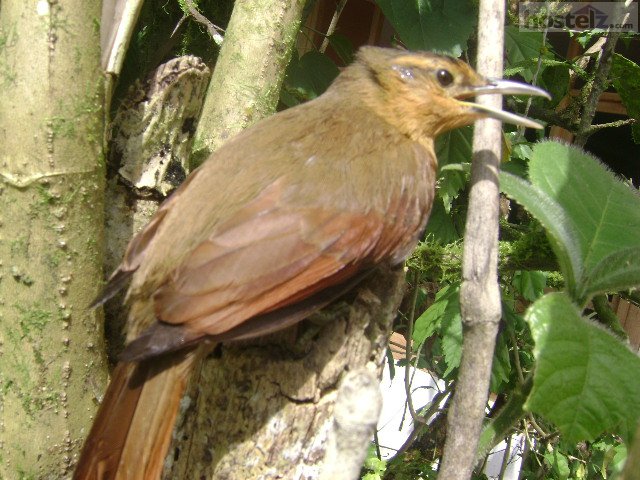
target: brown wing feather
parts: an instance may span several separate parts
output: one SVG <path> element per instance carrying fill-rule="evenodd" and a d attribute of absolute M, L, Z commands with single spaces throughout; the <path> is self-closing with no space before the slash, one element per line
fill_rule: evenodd
<path fill-rule="evenodd" d="M 232 230 L 223 229 L 222 242 L 215 236 L 194 250 L 195 259 L 189 258 L 174 273 L 171 279 L 156 292 L 154 299 L 157 318 L 170 323 L 183 324 L 191 330 L 210 335 L 219 335 L 251 317 L 293 304 L 327 287 L 341 282 L 367 262 L 368 255 L 374 248 L 382 230 L 382 219 L 372 214 L 338 213 L 319 208 L 283 209 L 278 208 L 249 220 Z"/>

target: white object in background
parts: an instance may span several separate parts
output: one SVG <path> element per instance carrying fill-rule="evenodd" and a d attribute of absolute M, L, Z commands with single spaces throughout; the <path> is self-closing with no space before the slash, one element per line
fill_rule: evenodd
<path fill-rule="evenodd" d="M 378 426 L 378 439 L 383 460 L 391 459 L 407 439 L 413 430 L 413 421 L 406 405 L 406 396 L 404 379 L 405 373 L 405 367 L 395 366 L 395 376 L 391 380 L 388 364 L 385 364 L 381 386 L 383 398 L 383 405 Z M 417 410 L 430 403 L 439 390 L 443 389 L 445 384 L 439 379 L 436 385 L 435 377 L 426 372 L 411 367 L 413 376 L 411 386 L 412 397 L 414 408 Z"/>
<path fill-rule="evenodd" d="M 414 428 L 413 421 L 406 405 L 406 396 L 404 379 L 405 373 L 405 367 L 395 366 L 395 375 L 391 380 L 388 364 L 385 364 L 381 386 L 383 398 L 383 406 L 377 428 L 379 445 L 382 459 L 387 460 L 392 458 L 409 437 Z M 431 402 L 435 395 L 445 387 L 445 383 L 426 372 L 411 367 L 413 376 L 411 384 L 411 391 L 414 408 L 418 410 Z M 503 480 L 517 480 L 520 472 L 525 439 L 522 435 L 515 435 L 511 440 L 508 465 Z M 488 477 L 494 479 L 498 478 L 507 443 L 503 441 L 495 447 L 490 454 L 484 471 Z"/>

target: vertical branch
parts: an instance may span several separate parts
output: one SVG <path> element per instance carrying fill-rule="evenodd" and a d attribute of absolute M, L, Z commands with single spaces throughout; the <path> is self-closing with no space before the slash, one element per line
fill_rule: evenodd
<path fill-rule="evenodd" d="M 32 2 L 2 0 L 0 10 L 0 204 L 0 377 L 0 478 L 69 478 L 80 445 L 108 376 L 102 340 L 102 314 L 86 308 L 97 294 L 102 276 L 104 175 L 103 147 L 103 78 L 100 66 L 99 36 L 94 21 L 100 14 L 100 3 L 75 0 Z"/>
<path fill-rule="evenodd" d="M 583 147 L 586 143 L 590 135 L 594 133 L 591 125 L 597 110 L 599 98 L 609 85 L 608 79 L 612 64 L 613 56 L 617 42 L 620 36 L 620 31 L 610 31 L 607 34 L 602 46 L 592 77 L 582 90 L 581 95 L 581 104 L 585 106 L 582 110 L 578 124 L 578 132 L 575 137 L 574 144 Z M 615 16 L 616 23 L 626 23 L 629 14 L 627 6 L 632 2 L 628 0 L 625 2 L 619 2 L 618 9 Z"/>
<path fill-rule="evenodd" d="M 196 136 L 193 161 L 200 164 L 227 139 L 264 117 L 274 113 L 284 75 L 301 21 L 305 0 L 272 0 L 264 2 L 256 2 L 248 0 L 237 0 L 234 5 L 233 13 L 227 27 L 223 44 L 209 86 Z"/>
<path fill-rule="evenodd" d="M 497 120 L 488 119 L 477 122 L 473 142 L 474 157 L 472 165 L 471 188 L 465 235 L 463 259 L 463 280 L 460 297 L 463 323 L 463 349 L 457 384 L 448 418 L 448 427 L 440 478 L 450 480 L 470 478 L 476 458 L 476 451 L 488 395 L 491 367 L 498 325 L 501 314 L 500 294 L 497 279 L 497 254 L 499 201 L 498 169 L 501 152 L 501 125 Z M 482 0 L 480 3 L 477 70 L 484 76 L 491 77 L 501 76 L 502 72 L 505 4 L 504 0 Z M 482 96 L 477 101 L 501 109 L 501 96 Z"/>

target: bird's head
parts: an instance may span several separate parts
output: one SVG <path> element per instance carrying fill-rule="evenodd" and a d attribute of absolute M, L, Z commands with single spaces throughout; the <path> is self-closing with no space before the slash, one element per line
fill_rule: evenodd
<path fill-rule="evenodd" d="M 485 94 L 504 94 L 550 96 L 543 90 L 526 84 L 505 80 L 484 79 L 467 64 L 451 57 L 425 52 L 415 52 L 373 47 L 363 47 L 359 52 L 355 67 L 361 75 L 363 68 L 371 86 L 363 92 L 363 100 L 380 113 L 383 117 L 410 136 L 419 138 L 432 137 L 451 129 L 470 124 L 479 119 L 489 117 L 508 123 L 534 128 L 542 128 L 540 124 L 528 119 L 502 110 L 475 103 L 472 98 Z"/>

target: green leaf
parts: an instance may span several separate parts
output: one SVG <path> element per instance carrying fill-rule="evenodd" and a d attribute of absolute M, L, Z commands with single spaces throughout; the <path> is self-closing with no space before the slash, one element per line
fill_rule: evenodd
<path fill-rule="evenodd" d="M 510 25 L 505 28 L 505 44 L 507 69 L 515 68 L 519 65 L 530 65 L 527 67 L 522 67 L 517 73 L 521 75 L 527 82 L 531 82 L 537 65 L 530 61 L 534 60 L 537 64 L 537 59 L 541 54 L 544 45 L 542 32 L 528 32 L 520 31 L 517 26 Z"/>
<path fill-rule="evenodd" d="M 434 201 L 425 232 L 426 235 L 432 235 L 435 241 L 440 244 L 445 245 L 451 243 L 460 239 L 460 236 L 450 215 L 445 210 L 442 199 L 436 197 Z"/>
<path fill-rule="evenodd" d="M 572 228 L 577 234 L 578 245 L 565 244 L 567 248 L 576 249 L 580 254 L 584 269 L 581 275 L 576 277 L 577 290 L 576 297 L 580 303 L 586 301 L 587 292 L 595 290 L 588 285 L 588 280 L 593 277 L 591 270 L 597 267 L 602 272 L 601 263 L 608 257 L 618 252 L 636 248 L 640 237 L 640 197 L 637 192 L 622 182 L 594 157 L 576 148 L 555 142 L 544 142 L 536 145 L 530 162 L 529 175 L 531 182 L 563 209 L 571 220 Z M 634 260 L 628 257 L 624 258 L 630 262 L 628 277 L 633 281 L 626 286 L 633 286 L 640 282 L 637 276 L 639 257 Z M 620 286 L 616 284 L 608 285 L 599 278 L 599 290 Z M 625 275 L 616 274 L 613 278 L 618 280 Z M 618 262 L 617 269 L 622 265 Z"/>
<path fill-rule="evenodd" d="M 334 33 L 328 37 L 329 43 L 340 59 L 345 65 L 349 65 L 353 61 L 354 57 L 354 48 L 352 43 L 350 39 L 344 35 L 339 33 Z"/>
<path fill-rule="evenodd" d="M 415 345 L 420 345 L 428 338 L 441 328 L 442 323 L 445 319 L 459 314 L 459 285 L 447 285 L 439 290 L 433 303 L 415 322 L 413 332 L 413 341 Z"/>
<path fill-rule="evenodd" d="M 550 93 L 553 103 L 552 105 L 556 105 L 565 98 L 568 92 L 570 83 L 569 70 L 569 65 L 564 63 L 558 66 L 549 67 L 547 66 L 542 73 L 541 77 L 540 86 Z"/>
<path fill-rule="evenodd" d="M 622 250 L 617 251 L 605 257 L 596 265 L 586 273 L 584 281 L 584 296 L 588 297 L 597 293 L 620 290 L 635 286 L 640 285 L 640 247 L 637 246 Z"/>
<path fill-rule="evenodd" d="M 413 50 L 428 50 L 459 57 L 467 47 L 467 42 L 474 30 L 477 20 L 477 4 L 471 0 L 376 0 L 385 15 L 407 47 Z"/>
<path fill-rule="evenodd" d="M 614 54 L 611 70 L 611 79 L 614 86 L 618 92 L 629 116 L 636 119 L 636 123 L 632 127 L 632 131 L 633 139 L 636 144 L 640 143 L 640 66 L 619 54 Z"/>
<path fill-rule="evenodd" d="M 547 276 L 545 272 L 539 271 L 526 271 L 519 271 L 515 272 L 512 282 L 512 284 L 521 295 L 528 301 L 534 301 L 544 294 L 544 289 L 546 286 L 546 280 Z"/>
<path fill-rule="evenodd" d="M 614 430 L 627 441 L 631 439 L 640 414 L 640 359 L 613 336 L 594 324 L 581 317 L 579 310 L 565 293 L 555 293 L 546 295 L 531 305 L 525 316 L 535 341 L 534 353 L 537 360 L 533 389 L 524 407 L 556 424 L 569 443 L 594 439 L 606 430 Z"/>
<path fill-rule="evenodd" d="M 311 100 L 322 94 L 329 86 L 339 73 L 339 69 L 327 56 L 314 51 L 310 51 L 304 55 L 298 60 L 293 59 L 288 67 L 281 96 L 281 101 L 288 106 L 293 106 L 303 101 Z"/>
<path fill-rule="evenodd" d="M 577 279 L 582 276 L 582 262 L 580 246 L 577 229 L 572 220 L 561 206 L 540 189 L 516 176 L 502 171 L 500 177 L 501 190 L 526 208 L 542 225 L 546 231 L 552 248 L 557 257 L 569 291 L 575 291 Z"/>
<path fill-rule="evenodd" d="M 563 454 L 556 448 L 551 451 L 549 451 L 544 454 L 544 457 L 547 462 L 552 468 L 555 474 L 554 479 L 564 480 L 568 479 L 570 474 L 570 470 L 568 462 L 567 457 Z"/>
<path fill-rule="evenodd" d="M 461 170 L 451 170 L 444 168 L 450 165 L 457 164 L 467 164 L 471 161 L 472 153 L 472 134 L 473 132 L 471 127 L 466 127 L 450 131 L 438 137 L 435 145 L 436 157 L 438 160 L 439 169 L 437 186 L 438 186 L 437 194 L 443 200 L 446 213 L 450 212 L 451 203 L 465 187 L 467 182 L 467 173 Z"/>
<path fill-rule="evenodd" d="M 442 348 L 446 365 L 446 369 L 443 374 L 443 378 L 447 379 L 450 374 L 460 365 L 462 350 L 462 324 L 459 301 L 459 295 L 454 302 L 450 302 L 450 314 L 443 317 L 440 332 L 442 339 Z M 455 308 L 455 313 L 452 312 Z"/>

